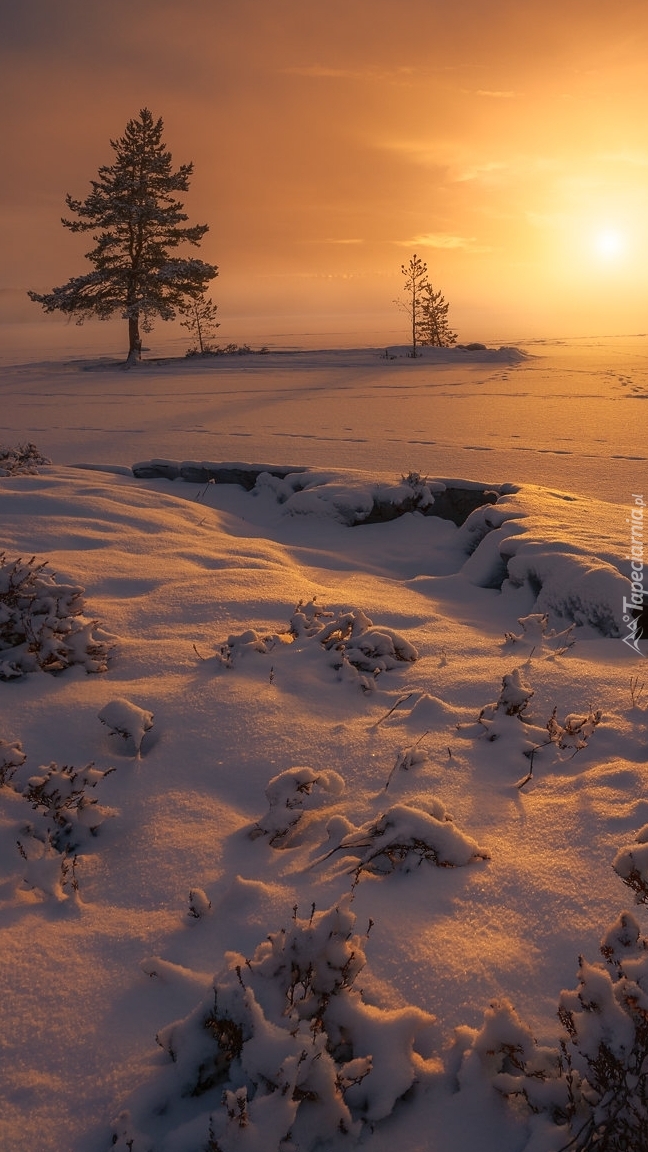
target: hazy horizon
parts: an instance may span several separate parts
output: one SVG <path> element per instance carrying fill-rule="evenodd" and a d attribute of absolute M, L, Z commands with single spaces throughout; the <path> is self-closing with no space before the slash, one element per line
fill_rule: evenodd
<path fill-rule="evenodd" d="M 223 320 L 215 341 L 222 346 L 228 343 L 249 344 L 254 351 L 264 347 L 271 351 L 351 349 L 399 347 L 408 345 L 407 325 L 394 308 L 393 315 L 369 314 L 324 314 L 320 316 L 231 316 Z M 125 360 L 127 351 L 127 326 L 124 320 L 89 321 L 80 326 L 59 316 L 19 321 L 0 321 L 0 367 L 39 361 L 110 357 Z M 503 345 L 529 346 L 558 343 L 601 342 L 645 340 L 648 333 L 643 331 L 576 332 L 547 330 L 543 333 L 477 325 L 459 334 L 458 343 L 477 341 L 496 347 Z M 192 343 L 191 335 L 176 322 L 157 323 L 151 333 L 144 334 L 143 357 L 170 356 L 183 357 Z"/>
<path fill-rule="evenodd" d="M 25 291 L 46 291 L 87 270 L 87 239 L 61 228 L 66 193 L 84 198 L 101 165 L 112 163 L 111 143 L 144 105 L 165 121 L 164 139 L 176 166 L 193 160 L 194 174 L 184 203 L 191 222 L 210 225 L 199 254 L 220 267 L 212 290 L 225 322 L 240 317 L 254 341 L 254 318 L 281 317 L 280 331 L 329 331 L 328 316 L 347 315 L 352 329 L 355 316 L 387 315 L 402 287 L 400 266 L 415 251 L 427 262 L 431 281 L 450 301 L 450 321 L 464 340 L 518 332 L 534 336 L 644 331 L 648 269 L 648 160 L 643 113 L 648 101 L 648 9 L 636 0 L 620 0 L 612 16 L 605 0 L 503 2 L 487 9 L 477 0 L 460 0 L 451 7 L 424 0 L 330 3 L 325 11 L 283 0 L 269 7 L 254 0 L 219 6 L 192 0 L 180 10 L 169 0 L 115 1 L 108 11 L 66 0 L 53 8 L 43 0 L 33 0 L 0 14 L 0 87 L 7 108 L 4 173 L 0 177 L 0 320 L 25 321 L 38 310 Z"/>

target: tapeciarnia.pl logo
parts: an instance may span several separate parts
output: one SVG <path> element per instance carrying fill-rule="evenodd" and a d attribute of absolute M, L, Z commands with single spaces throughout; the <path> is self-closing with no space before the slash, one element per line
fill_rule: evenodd
<path fill-rule="evenodd" d="M 639 615 L 645 607 L 644 570 L 644 513 L 645 503 L 643 495 L 632 493 L 634 504 L 627 522 L 630 526 L 630 553 L 627 558 L 630 562 L 630 578 L 632 589 L 631 598 L 623 597 L 623 622 L 628 626 L 628 634 L 621 640 L 635 650 L 639 655 L 644 656 L 639 646 L 643 633 L 640 624 Z"/>

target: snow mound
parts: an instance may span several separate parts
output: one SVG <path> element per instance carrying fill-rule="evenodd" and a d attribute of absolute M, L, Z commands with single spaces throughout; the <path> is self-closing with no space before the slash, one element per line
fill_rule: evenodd
<path fill-rule="evenodd" d="M 136 755 L 140 756 L 142 742 L 146 733 L 153 728 L 153 714 L 123 698 L 119 698 L 110 702 L 102 709 L 98 715 L 99 720 L 108 727 L 112 734 L 120 736 L 124 741 L 131 742 L 135 749 Z"/>
<path fill-rule="evenodd" d="M 622 573 L 623 555 L 599 556 L 592 523 L 601 510 L 587 507 L 587 515 L 580 499 L 529 485 L 487 484 L 465 479 L 429 478 L 412 471 L 393 484 L 358 472 L 320 472 L 303 468 L 283 468 L 241 464 L 205 465 L 156 460 L 135 466 L 136 475 L 192 479 L 198 483 L 237 483 L 249 492 L 251 518 L 268 529 L 269 520 L 280 533 L 283 520 L 310 533 L 316 520 L 352 528 L 385 523 L 406 516 L 429 516 L 454 522 L 459 529 L 451 549 L 459 572 L 469 583 L 515 595 L 526 604 L 526 616 L 547 615 L 549 628 L 558 633 L 570 623 L 591 628 L 603 636 L 619 637 L 624 633 L 632 590 L 629 580 Z"/>
<path fill-rule="evenodd" d="M 502 586 L 504 593 L 509 589 L 516 590 L 525 586 L 537 592 L 533 610 L 542 613 L 548 612 L 579 625 L 589 625 L 604 636 L 618 637 L 622 634 L 624 597 L 630 597 L 630 582 L 610 565 L 598 560 L 564 551 L 558 546 L 529 542 L 523 544 L 514 539 L 512 543 L 513 553 L 507 564 L 507 579 Z"/>
<path fill-rule="evenodd" d="M 418 346 L 416 359 L 423 364 L 454 364 L 489 363 L 515 365 L 532 358 L 530 354 L 515 346 L 490 347 L 480 342 L 472 342 L 449 347 Z M 389 358 L 411 356 L 411 346 L 390 346 L 387 353 Z"/>
<path fill-rule="evenodd" d="M 634 892 L 636 903 L 641 904 L 648 904 L 648 825 L 645 825 L 636 835 L 634 844 L 623 848 L 618 852 L 613 862 L 613 867 L 622 880 Z"/>
<path fill-rule="evenodd" d="M 472 584 L 487 588 L 499 588 L 505 594 L 524 594 L 530 606 L 530 615 L 547 615 L 547 620 L 589 626 L 603 636 L 620 637 L 624 630 L 624 602 L 630 599 L 632 588 L 630 582 L 613 563 L 588 553 L 578 542 L 559 538 L 541 510 L 542 492 L 532 492 L 528 501 L 523 489 L 519 494 L 501 496 L 494 508 L 480 508 L 474 511 L 461 528 L 459 538 L 468 555 L 460 570 Z"/>

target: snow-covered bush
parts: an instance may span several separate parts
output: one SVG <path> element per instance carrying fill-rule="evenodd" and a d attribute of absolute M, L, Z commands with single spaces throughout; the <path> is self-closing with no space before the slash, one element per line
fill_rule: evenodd
<path fill-rule="evenodd" d="M 315 597 L 306 603 L 300 600 L 290 619 L 290 631 L 293 637 L 298 639 L 317 635 L 323 628 L 326 622 L 333 619 L 333 613 L 318 604 Z"/>
<path fill-rule="evenodd" d="M 595 711 L 590 708 L 586 714 L 569 714 L 562 725 L 556 720 L 557 708 L 555 708 L 547 724 L 550 739 L 562 749 L 573 749 L 574 753 L 587 746 L 588 739 L 601 721 L 602 715 L 600 710 Z"/>
<path fill-rule="evenodd" d="M 554 1145 L 577 1152 L 638 1152 L 648 1147 L 648 942 L 641 937 L 639 925 L 631 913 L 624 912 L 606 933 L 600 946 L 608 967 L 579 958 L 578 987 L 560 994 L 558 1016 L 564 1032 L 557 1048 L 540 1047 L 508 1003 L 502 1002 L 488 1009 L 481 1031 L 461 1030 L 467 1047 L 458 1073 L 462 1088 L 470 1089 L 481 1072 L 503 1096 L 524 1098 L 532 1111 L 546 1113 L 561 1129 Z"/>
<path fill-rule="evenodd" d="M 400 662 L 415 662 L 418 658 L 418 652 L 406 639 L 390 629 L 374 627 L 373 621 L 360 609 L 341 613 L 322 628 L 318 635 L 319 643 L 328 651 L 335 651 L 345 658 L 348 662 L 359 670 L 376 675 L 383 671 L 397 667 Z"/>
<path fill-rule="evenodd" d="M 439 867 L 457 867 L 489 858 L 489 853 L 479 846 L 475 840 L 461 832 L 454 824 L 451 816 L 437 798 L 429 797 L 419 805 L 414 802 L 393 805 L 376 819 L 368 822 L 344 837 L 337 850 L 360 858 L 353 870 L 358 877 L 364 872 L 384 875 L 395 871 L 410 872 L 426 861 Z"/>
<path fill-rule="evenodd" d="M 9 784 L 17 769 L 24 763 L 26 756 L 22 749 L 22 745 L 20 741 L 7 742 L 0 740 L 0 787 Z"/>
<path fill-rule="evenodd" d="M 519 667 L 512 672 L 502 678 L 502 688 L 498 700 L 483 707 L 480 712 L 476 724 L 470 725 L 457 724 L 458 730 L 469 737 L 484 737 L 490 741 L 502 741 L 508 752 L 524 754 L 528 757 L 543 745 L 550 741 L 546 728 L 540 728 L 530 723 L 523 714 L 535 691 L 523 680 Z"/>
<path fill-rule="evenodd" d="M 426 763 L 428 759 L 428 753 L 421 745 L 422 741 L 428 733 L 426 731 L 414 744 L 404 749 L 400 749 L 397 754 L 395 762 L 385 785 L 385 790 L 388 789 L 394 775 L 401 771 L 408 771 Z"/>
<path fill-rule="evenodd" d="M 344 791 L 344 781 L 337 772 L 330 770 L 315 772 L 309 767 L 293 767 L 277 775 L 270 780 L 265 791 L 270 810 L 253 826 L 250 835 L 252 839 L 262 836 L 267 836 L 272 847 L 279 848 L 287 847 L 294 843 L 297 825 L 303 823 L 304 808 L 313 804 L 313 793 L 315 789 L 326 796 L 338 796 Z"/>
<path fill-rule="evenodd" d="M 51 460 L 42 455 L 35 445 L 29 441 L 12 447 L 0 446 L 0 476 L 10 476 L 24 474 L 32 475 L 37 474 L 39 466 L 51 464 Z"/>
<path fill-rule="evenodd" d="M 67 899 L 69 889 L 76 893 L 78 887 L 76 872 L 77 854 L 99 830 L 106 818 L 116 814 L 113 810 L 100 805 L 90 790 L 115 769 L 99 770 L 91 764 L 78 770 L 70 766 L 59 767 L 54 761 L 30 777 L 23 788 L 13 778 L 26 759 L 20 741 L 9 743 L 0 740 L 0 784 L 30 805 L 34 814 L 32 818 L 21 822 L 17 844 L 19 854 L 23 862 L 23 879 L 28 888 L 61 901 Z"/>
<path fill-rule="evenodd" d="M 630 911 L 622 911 L 616 921 L 609 928 L 602 939 L 600 949 L 603 956 L 608 963 L 618 965 L 622 963 L 625 958 L 639 955 L 648 949 L 648 941 L 641 936 L 641 928 L 635 916 Z"/>
<path fill-rule="evenodd" d="M 27 834 L 17 841 L 18 851 L 23 862 L 23 881 L 29 890 L 40 892 L 43 896 L 50 897 L 59 902 L 67 900 L 71 893 L 77 893 L 78 883 L 76 877 L 76 855 L 68 849 L 61 851 L 53 844 L 51 836 L 47 835 L 42 839 Z"/>
<path fill-rule="evenodd" d="M 189 896 L 189 908 L 188 913 L 189 917 L 196 920 L 201 919 L 210 913 L 212 907 L 211 902 L 203 889 L 199 888 L 190 889 Z"/>
<path fill-rule="evenodd" d="M 528 756 L 542 746 L 551 742 L 561 749 L 573 749 L 574 753 L 586 746 L 589 738 L 602 719 L 602 711 L 589 709 L 586 714 L 568 714 L 561 725 L 557 719 L 557 708 L 555 708 L 544 729 L 531 724 L 524 715 L 526 709 L 534 691 L 523 679 L 519 668 L 503 677 L 501 693 L 497 701 L 482 708 L 478 718 L 478 727 L 458 725 L 459 730 L 469 735 L 485 735 L 490 742 L 502 738 L 516 745 Z"/>
<path fill-rule="evenodd" d="M 142 742 L 146 733 L 153 728 L 153 713 L 138 706 L 123 698 L 117 698 L 106 705 L 98 715 L 99 720 L 108 727 L 112 734 L 120 736 L 123 740 L 132 744 L 138 757 L 141 752 Z"/>
<path fill-rule="evenodd" d="M 517 644 L 523 644 L 531 650 L 541 652 L 546 649 L 555 654 L 562 654 L 575 644 L 573 633 L 575 629 L 575 623 L 559 632 L 549 628 L 549 618 L 547 613 L 533 613 L 517 619 L 522 628 L 522 633 L 518 634 L 510 632 L 505 634 L 505 642 L 510 645 Z"/>
<path fill-rule="evenodd" d="M 56 583 L 53 573 L 46 571 L 47 562 L 37 563 L 34 557 L 28 560 L 18 559 L 10 562 L 3 551 L 0 555 L 0 679 L 9 680 L 40 669 L 52 673 L 57 673 L 74 664 L 81 664 L 89 673 L 106 671 L 108 654 L 105 644 L 94 634 L 98 622 L 84 618 L 83 587 Z"/>
<path fill-rule="evenodd" d="M 294 644 L 298 651 L 312 641 L 322 647 L 328 655 L 328 662 L 338 673 L 339 678 L 359 685 L 365 690 L 371 690 L 376 677 L 383 672 L 418 659 L 418 651 L 404 637 L 390 629 L 377 625 L 360 609 L 353 609 L 335 614 L 326 610 L 313 599 L 307 603 L 299 602 L 290 619 L 288 631 L 282 633 L 262 634 L 250 628 L 239 636 L 231 635 L 220 647 L 215 660 L 227 667 L 234 667 L 240 658 L 252 652 L 267 654 L 278 646 Z"/>
<path fill-rule="evenodd" d="M 635 844 L 621 849 L 613 861 L 614 869 L 628 887 L 634 892 L 636 903 L 648 903 L 648 824 L 640 829 L 635 838 Z"/>
<path fill-rule="evenodd" d="M 457 1029 L 457 1047 L 464 1050 L 458 1074 L 460 1090 L 473 1094 L 482 1080 L 486 1079 L 505 1097 L 522 1097 L 533 1112 L 547 1111 L 556 1124 L 567 1123 L 570 1107 L 569 1085 L 561 1077 L 561 1060 L 559 1047 L 539 1046 L 531 1031 L 521 1020 L 510 1002 L 504 998 L 493 1002 L 485 1012 L 482 1027 L 478 1030 L 462 1027 Z"/>
<path fill-rule="evenodd" d="M 114 770 L 96 770 L 91 763 L 80 771 L 70 766 L 59 767 L 53 762 L 30 778 L 22 793 L 34 810 L 36 817 L 23 825 L 17 847 L 23 862 L 23 878 L 28 888 L 38 891 L 59 901 L 66 900 L 71 892 L 76 893 L 78 889 L 76 874 L 77 854 L 98 831 L 105 819 L 114 815 L 114 811 L 100 805 L 95 797 L 87 792 Z"/>
<path fill-rule="evenodd" d="M 623 1152 L 648 1148 L 648 956 L 637 938 L 636 952 L 621 959 L 614 957 L 612 973 L 599 965 L 590 965 L 581 957 L 579 961 L 578 989 L 560 994 L 559 1017 L 569 1039 L 561 1044 L 565 1063 L 563 1075 L 572 1086 L 575 1110 L 570 1127 L 578 1132 L 571 1146 L 578 1152 L 597 1150 L 608 1152 Z"/>
<path fill-rule="evenodd" d="M 357 683 L 365 690 L 370 690 L 376 677 L 382 672 L 393 669 L 404 663 L 417 661 L 418 657 L 416 648 L 395 631 L 381 626 L 377 627 L 361 609 L 354 609 L 336 614 L 325 611 L 314 599 L 306 604 L 299 602 L 290 620 L 290 633 L 298 641 L 314 639 L 330 654 L 329 660 L 341 679 Z"/>
<path fill-rule="evenodd" d="M 37 814 L 36 821 L 28 825 L 26 830 L 32 838 L 49 843 L 55 851 L 62 853 L 79 849 L 87 840 L 89 836 L 96 836 L 105 819 L 114 814 L 111 810 L 100 805 L 96 797 L 88 792 L 115 769 L 99 770 L 89 763 L 84 769 L 76 769 L 71 766 L 60 767 L 53 761 L 48 767 L 42 766 L 38 773 L 30 778 L 23 794 Z"/>
<path fill-rule="evenodd" d="M 402 483 L 411 490 L 419 509 L 431 506 L 434 502 L 434 498 L 430 486 L 428 477 L 422 477 L 421 474 L 415 471 L 411 471 L 406 475 L 402 475 Z"/>
<path fill-rule="evenodd" d="M 292 1148 L 307 1152 L 336 1137 L 359 1137 L 364 1121 L 374 1124 L 390 1115 L 399 1099 L 419 1080 L 438 1066 L 430 1059 L 432 1016 L 412 1007 L 386 1011 L 366 1003 L 354 983 L 366 963 L 365 938 L 357 935 L 348 895 L 336 906 L 301 919 L 295 911 L 289 927 L 268 936 L 249 959 L 229 954 L 209 996 L 187 1017 L 161 1030 L 156 1039 L 171 1059 L 175 1095 L 195 1102 L 196 1122 L 187 1126 L 187 1106 L 173 1115 L 173 1088 L 165 1106 L 164 1135 L 156 1148 L 209 1147 L 225 1152 L 272 1152 Z M 192 1141 L 180 1144 L 180 1115 L 183 1120 L 182 1133 L 192 1133 Z"/>
<path fill-rule="evenodd" d="M 516 668 L 512 673 L 504 676 L 502 680 L 502 688 L 499 698 L 495 705 L 486 706 L 480 713 L 480 720 L 490 732 L 492 725 L 492 719 L 496 713 L 504 714 L 508 716 L 521 716 L 527 706 L 529 701 L 534 694 L 534 690 L 527 684 L 522 681 L 520 670 Z"/>
<path fill-rule="evenodd" d="M 235 666 L 241 658 L 252 652 L 267 654 L 278 644 L 285 638 L 275 634 L 261 634 L 253 629 L 248 629 L 240 635 L 230 635 L 225 642 L 221 644 L 216 659 L 226 667 L 231 668 Z"/>

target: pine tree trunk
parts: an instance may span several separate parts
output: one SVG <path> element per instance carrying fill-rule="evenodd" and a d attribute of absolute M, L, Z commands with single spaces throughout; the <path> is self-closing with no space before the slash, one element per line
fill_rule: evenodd
<path fill-rule="evenodd" d="M 129 348 L 127 364 L 131 365 L 141 360 L 142 343 L 139 328 L 139 312 L 129 316 Z"/>

